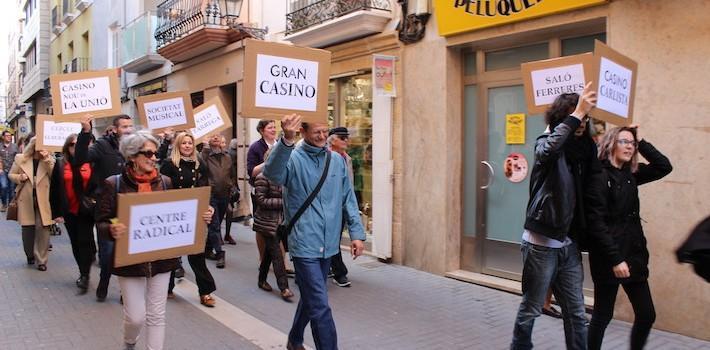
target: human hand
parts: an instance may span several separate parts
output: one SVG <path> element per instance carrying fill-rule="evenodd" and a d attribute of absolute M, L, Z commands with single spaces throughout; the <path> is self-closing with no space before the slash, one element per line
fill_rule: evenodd
<path fill-rule="evenodd" d="M 362 240 L 352 240 L 351 243 L 351 254 L 353 258 L 353 260 L 357 258 L 358 256 L 362 255 L 362 253 L 364 249 L 364 245 Z"/>
<path fill-rule="evenodd" d="M 42 159 L 46 160 L 50 155 L 50 153 L 48 151 L 44 150 L 40 150 L 38 151 L 39 153 L 42 158 Z"/>
<path fill-rule="evenodd" d="M 612 269 L 615 276 L 615 277 L 620 278 L 626 278 L 630 277 L 630 271 L 628 266 L 626 262 L 624 261 L 619 264 L 614 266 Z"/>
<path fill-rule="evenodd" d="M 25 174 L 20 174 L 20 179 L 22 182 L 27 181 L 29 177 Z"/>
<path fill-rule="evenodd" d="M 54 222 L 58 224 L 64 223 L 64 218 L 62 217 L 58 217 L 54 219 Z"/>
<path fill-rule="evenodd" d="M 212 206 L 208 206 L 208 210 L 203 213 L 202 216 L 202 217 L 205 222 L 205 223 L 210 224 L 212 220 L 213 215 L 215 210 L 214 209 Z"/>
<path fill-rule="evenodd" d="M 629 128 L 634 129 L 635 129 L 636 139 L 638 141 L 642 140 L 642 138 L 640 134 L 639 124 L 633 124 L 629 126 Z"/>
<path fill-rule="evenodd" d="M 121 223 L 110 224 L 110 232 L 111 236 L 115 239 L 118 239 L 127 233 L 127 226 Z"/>
<path fill-rule="evenodd" d="M 287 142 L 293 143 L 296 133 L 300 130 L 302 118 L 299 114 L 291 114 L 290 115 L 286 115 L 282 118 L 281 122 L 281 126 L 284 133 L 284 137 Z"/>
<path fill-rule="evenodd" d="M 90 132 L 92 128 L 92 122 L 94 118 L 91 114 L 86 114 L 82 116 L 81 115 L 80 121 L 81 127 L 82 125 L 82 131 L 85 132 Z"/>
<path fill-rule="evenodd" d="M 591 81 L 586 84 L 584 89 L 580 95 L 577 105 L 572 115 L 573 116 L 578 119 L 581 120 L 595 107 L 597 99 L 596 95 L 596 91 L 592 90 L 592 83 Z"/>

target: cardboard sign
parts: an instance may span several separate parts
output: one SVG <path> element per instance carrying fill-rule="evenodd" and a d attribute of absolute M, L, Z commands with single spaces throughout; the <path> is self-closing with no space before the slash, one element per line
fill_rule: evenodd
<path fill-rule="evenodd" d="M 543 113 L 554 101 L 560 95 L 564 93 L 581 93 L 586 83 L 593 80 L 594 56 L 590 53 L 525 63 L 521 65 L 528 113 L 533 114 Z"/>
<path fill-rule="evenodd" d="M 195 128 L 189 129 L 194 138 L 196 144 L 198 144 L 211 135 L 217 132 L 230 128 L 232 125 L 230 118 L 225 109 L 219 97 L 214 97 L 198 107 L 194 109 Z"/>
<path fill-rule="evenodd" d="M 627 126 L 632 124 L 633 111 L 638 64 L 631 59 L 615 51 L 608 46 L 595 39 L 595 68 L 594 85 L 597 90 L 597 106 L 589 113 L 592 117 L 606 121 L 619 126 Z"/>
<path fill-rule="evenodd" d="M 207 225 L 202 218 L 202 214 L 208 210 L 210 191 L 210 187 L 193 188 L 143 193 L 118 194 L 118 221 L 129 227 L 126 235 L 116 240 L 115 261 L 115 266 L 118 267 L 198 253 L 204 251 Z"/>
<path fill-rule="evenodd" d="M 299 47 L 251 39 L 246 41 L 244 75 L 244 85 L 241 116 L 249 118 L 272 118 L 279 119 L 286 114 L 297 113 L 303 117 L 303 121 L 327 123 L 327 111 L 328 89 L 331 52 L 323 50 Z"/>
<path fill-rule="evenodd" d="M 53 116 L 49 115 L 37 115 L 36 120 L 36 150 L 44 150 L 52 152 L 60 152 L 68 136 L 72 134 L 78 134 L 82 128 L 81 124 L 77 122 L 55 122 Z"/>
<path fill-rule="evenodd" d="M 66 74 L 55 74 L 50 76 L 50 83 L 52 94 L 52 101 L 55 121 L 78 122 L 81 116 L 88 113 L 98 118 L 112 116 L 121 114 L 121 106 L 118 75 L 116 69 L 90 71 Z"/>
<path fill-rule="evenodd" d="M 142 125 L 154 132 L 159 132 L 170 127 L 176 130 L 186 130 L 195 127 L 191 98 L 187 92 L 169 92 L 137 97 L 138 111 Z"/>
<path fill-rule="evenodd" d="M 525 114 L 506 114 L 506 144 L 525 144 L 525 135 L 526 131 L 525 120 Z"/>

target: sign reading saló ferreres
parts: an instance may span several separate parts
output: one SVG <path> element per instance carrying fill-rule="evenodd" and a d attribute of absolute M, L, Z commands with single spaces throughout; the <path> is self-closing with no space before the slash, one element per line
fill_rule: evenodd
<path fill-rule="evenodd" d="M 522 20 L 534 18 L 571 10 L 605 3 L 609 0 L 475 0 L 433 0 L 439 28 L 439 35 L 446 36 Z"/>
<path fill-rule="evenodd" d="M 112 69 L 97 71 L 92 71 L 64 74 L 54 74 L 50 76 L 50 82 L 52 93 L 52 101 L 55 121 L 78 122 L 82 115 L 91 113 L 95 118 L 113 116 L 121 113 L 121 106 L 117 71 Z"/>
<path fill-rule="evenodd" d="M 593 80 L 594 57 L 592 53 L 576 55 L 524 63 L 520 66 L 524 84 L 528 113 L 534 114 L 543 113 L 554 101 L 560 95 L 564 93 L 581 93 L 587 82 Z"/>

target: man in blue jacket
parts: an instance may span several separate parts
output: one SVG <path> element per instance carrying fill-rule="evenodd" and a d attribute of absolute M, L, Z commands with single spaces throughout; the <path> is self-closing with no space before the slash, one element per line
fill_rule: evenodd
<path fill-rule="evenodd" d="M 339 251 L 343 220 L 347 223 L 351 240 L 351 253 L 354 258 L 362 254 L 365 237 L 354 193 L 351 185 L 345 160 L 338 154 L 329 150 L 325 147 L 329 129 L 326 123 L 302 123 L 299 115 L 287 115 L 282 120 L 283 137 L 274 147 L 265 165 L 264 175 L 272 181 L 283 186 L 285 224 L 289 221 L 318 184 L 325 166 L 327 152 L 331 152 L 331 160 L 326 179 L 314 200 L 294 225 L 288 238 L 289 253 L 293 259 L 297 281 L 301 295 L 288 340 L 287 349 L 303 349 L 303 338 L 305 326 L 310 322 L 316 349 L 337 349 L 337 338 L 335 325 L 328 301 L 326 281 L 331 257 Z M 295 137 L 299 130 L 304 141 L 295 146 Z"/>

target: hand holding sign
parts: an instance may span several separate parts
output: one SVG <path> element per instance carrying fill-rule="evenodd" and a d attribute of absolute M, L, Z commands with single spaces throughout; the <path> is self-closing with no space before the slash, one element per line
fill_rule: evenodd
<path fill-rule="evenodd" d="M 126 225 L 116 222 L 118 223 L 112 223 L 110 226 L 110 232 L 112 236 L 115 240 L 120 238 L 128 232 L 128 229 Z"/>
<path fill-rule="evenodd" d="M 82 127 L 82 131 L 86 133 L 91 132 L 92 127 L 92 123 L 94 118 L 91 114 L 84 114 L 86 115 L 82 115 L 80 119 L 80 123 Z"/>
<path fill-rule="evenodd" d="M 301 126 L 301 122 L 302 118 L 299 114 L 291 114 L 283 117 L 281 122 L 281 126 L 284 133 L 284 138 L 289 142 L 293 142 L 296 134 L 299 130 Z"/>
<path fill-rule="evenodd" d="M 211 223 L 214 212 L 214 208 L 211 206 L 209 206 L 207 211 L 203 213 L 202 218 L 205 222 L 205 223 L 209 225 Z"/>
<path fill-rule="evenodd" d="M 592 82 L 588 82 L 585 87 L 580 96 L 575 110 L 571 115 L 581 120 L 595 107 L 597 98 L 596 97 L 596 92 L 592 88 Z"/>

